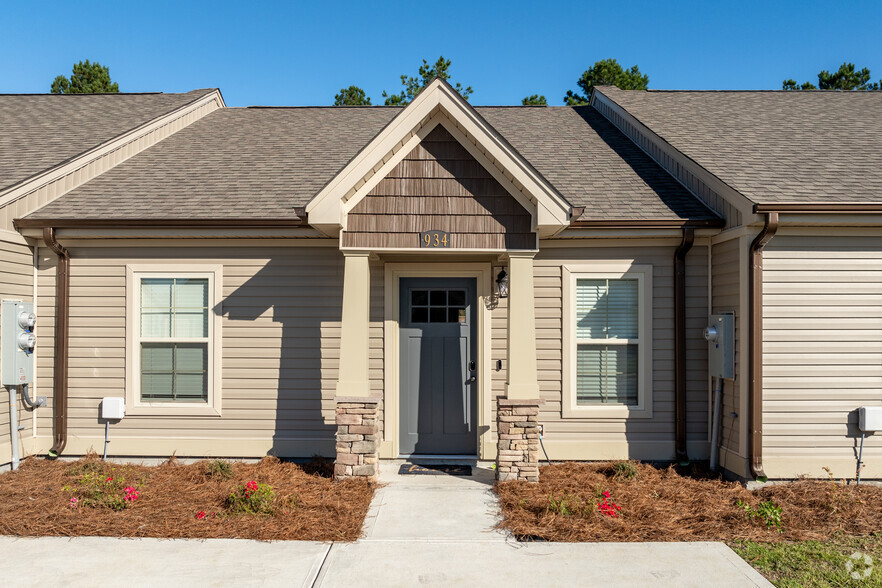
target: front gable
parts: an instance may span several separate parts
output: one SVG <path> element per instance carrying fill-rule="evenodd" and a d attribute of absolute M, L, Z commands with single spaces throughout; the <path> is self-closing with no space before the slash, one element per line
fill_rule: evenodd
<path fill-rule="evenodd" d="M 341 247 L 360 249 L 415 249 L 421 247 L 421 233 L 433 231 L 449 232 L 449 247 L 453 249 L 530 250 L 537 248 L 536 236 L 532 227 L 532 216 L 453 136 L 443 125 L 439 124 L 415 147 L 362 199 L 348 213 L 346 227 L 341 236 Z"/>
<path fill-rule="evenodd" d="M 356 223 L 371 223 L 358 215 L 365 215 L 365 209 L 356 207 L 368 196 L 392 196 L 373 192 L 383 180 L 403 180 L 407 178 L 390 175 L 402 173 L 396 167 L 417 152 L 417 148 L 441 125 L 449 138 L 442 142 L 456 144 L 461 159 L 468 153 L 471 168 L 482 168 L 481 177 L 463 177 L 463 181 L 494 179 L 497 185 L 483 197 L 503 191 L 520 206 L 517 216 L 522 208 L 530 217 L 529 233 L 544 237 L 554 235 L 569 225 L 571 206 L 511 145 L 477 114 L 474 109 L 445 82 L 436 79 L 426 88 L 376 137 L 326 185 L 306 207 L 309 224 L 328 235 L 336 235 L 341 232 L 359 234 L 364 233 L 365 224 L 350 228 L 349 224 L 354 216 Z M 490 216 L 501 215 L 494 230 L 498 235 L 503 225 L 511 235 L 524 235 L 521 224 L 507 228 L 504 216 L 514 214 L 505 212 L 497 207 Z M 357 242 L 364 237 L 343 236 L 344 244 Z M 420 194 L 413 191 L 406 196 L 449 196 L 445 194 Z M 525 237 L 513 237 L 510 242 L 523 244 Z M 366 204 L 367 210 L 374 211 L 375 204 Z M 478 242 L 459 238 L 457 243 Z M 445 179 L 422 176 L 422 180 Z M 477 231 L 478 226 L 469 226 L 469 231 Z M 535 235 L 529 247 L 535 248 Z M 430 230 L 444 230 L 436 225 Z M 448 209 L 448 215 L 459 214 Z M 477 208 L 466 211 L 477 213 Z M 455 203 L 464 205 L 464 199 Z"/>

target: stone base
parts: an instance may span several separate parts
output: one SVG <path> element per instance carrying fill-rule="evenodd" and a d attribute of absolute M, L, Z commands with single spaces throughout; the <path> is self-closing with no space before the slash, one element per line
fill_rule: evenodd
<path fill-rule="evenodd" d="M 518 480 L 532 482 L 539 482 L 539 408 L 542 401 L 538 399 L 517 399 L 497 398 L 497 427 L 498 437 L 496 477 L 500 481 L 509 481 Z"/>
<path fill-rule="evenodd" d="M 334 469 L 335 478 L 339 480 L 364 477 L 376 481 L 378 472 L 379 422 L 379 413 L 382 401 L 379 397 L 356 397 L 348 398 L 338 397 L 336 407 L 336 421 L 338 428 L 336 439 L 336 459 Z"/>

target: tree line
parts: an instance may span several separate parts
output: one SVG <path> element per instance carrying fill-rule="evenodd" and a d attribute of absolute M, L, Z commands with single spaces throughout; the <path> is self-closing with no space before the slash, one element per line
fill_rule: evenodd
<path fill-rule="evenodd" d="M 641 72 L 637 65 L 625 69 L 613 57 L 595 62 L 576 82 L 579 90 L 568 90 L 562 100 L 564 105 L 574 106 L 588 104 L 593 86 L 614 86 L 627 90 L 646 90 L 649 85 L 649 76 Z M 801 84 L 791 78 L 782 81 L 782 89 L 786 91 L 817 90 L 866 91 L 881 91 L 882 81 L 872 82 L 869 68 L 857 69 L 854 63 L 844 62 L 835 73 L 823 70 L 817 74 L 818 84 L 807 81 Z M 51 83 L 50 90 L 53 94 L 119 93 L 119 85 L 111 80 L 109 67 L 86 60 L 74 64 L 69 78 L 59 74 Z M 382 91 L 385 106 L 404 106 L 411 102 L 420 91 L 436 77 L 450 82 L 451 60 L 440 56 L 432 65 L 424 58 L 415 76 L 401 75 L 400 80 L 403 87 L 397 92 Z M 335 95 L 334 106 L 372 106 L 372 100 L 360 86 L 351 85 Z M 523 106 L 548 106 L 546 95 L 532 94 L 520 100 Z M 474 93 L 473 88 L 456 82 L 451 85 L 467 100 Z"/>

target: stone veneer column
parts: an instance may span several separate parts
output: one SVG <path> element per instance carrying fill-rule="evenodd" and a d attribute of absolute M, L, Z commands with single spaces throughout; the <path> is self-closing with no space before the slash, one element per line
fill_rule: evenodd
<path fill-rule="evenodd" d="M 336 421 L 338 428 L 336 438 L 336 459 L 334 469 L 335 478 L 339 480 L 360 477 L 376 480 L 378 475 L 379 413 L 383 401 L 380 397 L 338 397 L 336 399 Z"/>
<path fill-rule="evenodd" d="M 538 483 L 539 477 L 539 408 L 542 401 L 538 399 L 510 399 L 499 397 L 497 401 L 497 417 L 498 437 L 496 478 L 500 481 L 518 480 Z"/>

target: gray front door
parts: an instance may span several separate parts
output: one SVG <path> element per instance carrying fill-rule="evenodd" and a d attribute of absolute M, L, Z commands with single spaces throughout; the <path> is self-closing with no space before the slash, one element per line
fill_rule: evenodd
<path fill-rule="evenodd" d="M 477 455 L 477 450 L 477 363 L 475 296 L 476 282 L 474 278 L 406 278 L 400 280 L 400 386 L 400 454 L 405 455 Z"/>

